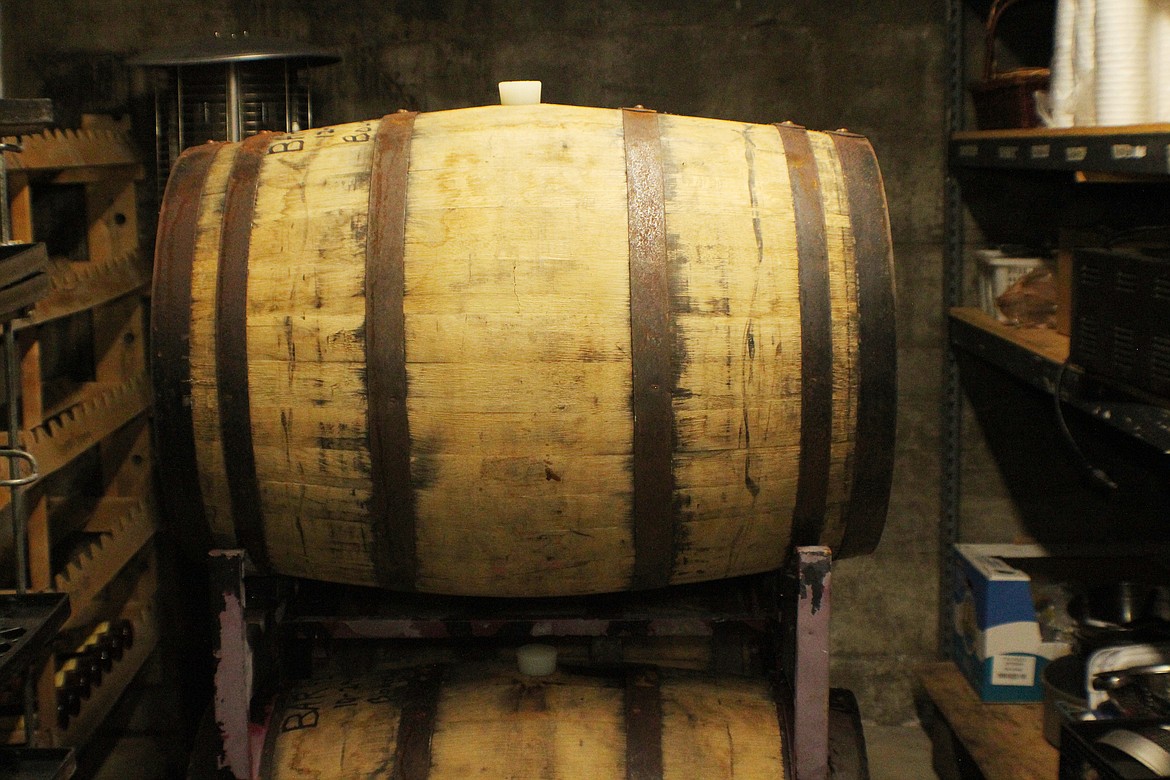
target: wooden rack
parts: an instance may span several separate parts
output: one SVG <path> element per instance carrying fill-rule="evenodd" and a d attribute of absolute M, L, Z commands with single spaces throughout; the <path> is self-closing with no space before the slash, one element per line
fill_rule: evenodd
<path fill-rule="evenodd" d="M 13 238 L 20 241 L 47 240 L 50 245 L 51 290 L 29 317 L 17 322 L 21 353 L 23 444 L 39 463 L 42 481 L 29 492 L 29 573 L 32 590 L 68 593 L 72 610 L 57 640 L 59 653 L 84 641 L 102 621 L 130 620 L 135 641 L 111 667 L 69 718 L 58 718 L 57 660 L 49 659 L 37 683 L 38 716 L 34 739 L 40 746 L 82 746 L 100 726 L 156 645 L 156 565 L 151 542 L 157 528 L 148 419 L 150 396 L 145 337 L 146 308 L 151 262 L 140 250 L 135 185 L 144 171 L 124 132 L 110 126 L 21 137 L 19 153 L 5 153 Z M 58 229 L 63 221 L 76 222 L 65 231 L 78 239 L 66 252 L 42 234 Z M 83 202 L 85 207 L 44 213 L 44 203 L 60 193 Z M 80 362 L 92 354 L 92 371 L 79 372 L 74 364 L 65 378 L 59 376 L 62 350 Z"/>

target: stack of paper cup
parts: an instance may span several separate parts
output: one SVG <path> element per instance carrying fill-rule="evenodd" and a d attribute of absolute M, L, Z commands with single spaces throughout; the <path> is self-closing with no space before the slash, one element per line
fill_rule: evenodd
<path fill-rule="evenodd" d="M 1073 57 L 1074 85 L 1072 108 L 1074 115 L 1074 125 L 1089 126 L 1096 124 L 1096 104 L 1095 95 L 1096 85 L 1095 28 L 1096 0 L 1075 0 Z"/>
<path fill-rule="evenodd" d="M 1096 116 L 1098 125 L 1125 125 L 1141 123 L 1147 121 L 1149 106 L 1149 0 L 1096 0 Z"/>
<path fill-rule="evenodd" d="M 1052 62 L 1049 95 L 1049 113 L 1047 124 L 1053 127 L 1067 127 L 1073 125 L 1075 76 L 1073 59 L 1076 0 L 1059 0 L 1056 11 L 1053 58 Z"/>
<path fill-rule="evenodd" d="M 1149 89 L 1150 103 L 1148 120 L 1152 122 L 1170 122 L 1170 0 L 1150 0 L 1149 51 L 1150 60 L 1149 73 Z"/>

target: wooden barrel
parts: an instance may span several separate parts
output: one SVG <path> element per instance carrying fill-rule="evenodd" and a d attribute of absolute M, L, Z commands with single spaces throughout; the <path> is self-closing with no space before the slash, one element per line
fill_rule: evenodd
<path fill-rule="evenodd" d="M 372 673 L 356 677 L 323 677 L 286 692 L 278 701 L 270 719 L 259 776 L 273 780 L 356 777 L 465 778 L 769 778 L 785 778 L 785 735 L 770 686 L 759 678 L 719 677 L 648 667 L 605 673 L 557 672 L 547 677 L 526 677 L 497 665 L 469 664 Z"/>
<path fill-rule="evenodd" d="M 541 105 L 484 107 L 423 114 L 399 113 L 379 120 L 193 148 L 176 162 L 160 212 L 152 324 L 160 469 L 171 514 L 189 528 L 208 528 L 207 544 L 245 547 L 260 567 L 287 575 L 446 594 L 546 596 L 647 588 L 767 571 L 783 565 L 794 544 L 828 544 L 838 556 L 869 552 L 880 536 L 887 506 L 893 448 L 895 356 L 890 238 L 880 174 L 869 142 L 857 135 L 621 110 Z"/>

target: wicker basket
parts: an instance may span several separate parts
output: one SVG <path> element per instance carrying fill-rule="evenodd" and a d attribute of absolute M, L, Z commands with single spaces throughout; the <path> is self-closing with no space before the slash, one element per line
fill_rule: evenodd
<path fill-rule="evenodd" d="M 1020 0 L 995 0 L 991 6 L 986 25 L 985 55 L 983 79 L 970 85 L 976 112 L 976 120 L 978 129 L 1020 128 L 1036 127 L 1039 123 L 1036 110 L 1034 92 L 1048 88 L 1050 76 L 1049 68 L 1033 67 L 1019 68 L 1000 72 L 996 70 L 995 51 L 996 31 L 1001 15 Z"/>

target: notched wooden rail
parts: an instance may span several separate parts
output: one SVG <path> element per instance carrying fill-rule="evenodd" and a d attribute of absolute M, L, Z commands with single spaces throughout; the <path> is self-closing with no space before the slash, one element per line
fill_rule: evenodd
<path fill-rule="evenodd" d="M 126 166 L 140 167 L 138 156 L 125 133 L 117 130 L 98 129 L 64 130 L 46 130 L 38 134 L 5 139 L 6 141 L 19 143 L 21 152 L 5 152 L 4 157 L 5 164 L 10 171 L 46 171 L 95 167 Z"/>
<path fill-rule="evenodd" d="M 151 282 L 151 263 L 136 252 L 105 262 L 83 262 L 52 258 L 49 264 L 50 290 L 26 318 L 16 321 L 16 328 L 25 328 L 88 310 L 136 291 L 146 289 Z"/>
<path fill-rule="evenodd" d="M 94 519 L 100 519 L 99 528 L 86 527 L 86 531 L 99 531 L 98 538 L 71 560 L 55 578 L 54 584 L 56 591 L 69 594 L 74 609 L 64 626 L 65 630 L 92 622 L 96 617 L 95 597 L 114 579 L 153 536 L 157 527 L 157 520 L 154 512 L 144 499 L 140 499 L 115 518 L 102 518 L 100 512 L 95 511 Z"/>
<path fill-rule="evenodd" d="M 150 405 L 151 393 L 147 375 L 143 373 L 117 384 L 93 383 L 89 391 L 71 408 L 24 432 L 24 447 L 37 459 L 42 477 L 55 472 L 147 409 Z"/>

